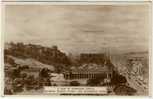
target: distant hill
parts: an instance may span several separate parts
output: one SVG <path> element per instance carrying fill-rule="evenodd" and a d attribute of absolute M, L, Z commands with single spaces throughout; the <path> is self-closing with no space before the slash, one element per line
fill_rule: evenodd
<path fill-rule="evenodd" d="M 5 46 L 4 54 L 6 55 L 10 55 L 18 58 L 23 59 L 31 58 L 36 60 L 42 63 L 50 65 L 69 65 L 70 63 L 70 61 L 65 53 L 60 51 L 57 46 L 54 46 L 50 48 L 51 47 L 46 47 L 39 45 L 30 44 L 16 43 L 7 43 Z"/>
<path fill-rule="evenodd" d="M 146 51 L 142 52 L 133 52 L 125 53 L 124 55 L 128 56 L 129 57 L 140 57 L 147 58 L 149 53 Z"/>
<path fill-rule="evenodd" d="M 55 69 L 54 66 L 50 65 L 44 64 L 36 60 L 31 58 L 25 59 L 18 58 L 11 56 L 7 56 L 13 59 L 15 63 L 20 65 L 22 67 L 23 66 L 27 66 L 31 68 L 38 68 L 36 69 L 48 68 L 48 69 L 53 71 Z"/>

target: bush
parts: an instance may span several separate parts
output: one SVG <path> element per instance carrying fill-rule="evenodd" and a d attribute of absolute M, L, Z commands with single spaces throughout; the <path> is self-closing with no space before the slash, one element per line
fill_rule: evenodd
<path fill-rule="evenodd" d="M 127 81 L 126 77 L 125 77 L 122 75 L 117 74 L 113 76 L 111 80 L 111 84 L 115 85 L 123 83 L 127 83 Z"/>
<path fill-rule="evenodd" d="M 43 68 L 39 73 L 40 77 L 44 78 L 48 78 L 49 76 L 49 69 L 47 68 Z"/>
<path fill-rule="evenodd" d="M 21 76 L 22 79 L 24 79 L 28 76 L 27 73 L 22 73 Z"/>
<path fill-rule="evenodd" d="M 28 65 L 24 65 L 19 67 L 20 70 L 24 70 L 29 69 L 29 66 Z"/>
<path fill-rule="evenodd" d="M 25 83 L 26 87 L 28 90 L 36 88 L 34 87 L 38 85 L 36 80 L 33 75 L 30 75 L 26 78 Z"/>
<path fill-rule="evenodd" d="M 87 85 L 90 86 L 95 86 L 100 85 L 101 80 L 97 78 L 93 79 L 88 79 L 87 81 Z"/>
<path fill-rule="evenodd" d="M 135 89 L 125 85 L 117 85 L 114 89 L 115 94 L 118 95 L 134 95 L 137 91 Z"/>
<path fill-rule="evenodd" d="M 12 90 L 5 87 L 4 92 L 4 94 L 8 95 L 12 95 L 14 93 L 11 91 Z"/>
<path fill-rule="evenodd" d="M 20 69 L 17 68 L 12 70 L 12 75 L 11 76 L 13 79 L 18 78 L 20 77 L 20 73 L 21 73 Z"/>
<path fill-rule="evenodd" d="M 23 90 L 23 83 L 21 78 L 15 78 L 13 81 L 12 88 L 13 86 L 13 91 L 16 92 L 22 92 Z"/>
<path fill-rule="evenodd" d="M 77 81 L 72 81 L 71 83 L 70 81 L 70 86 L 79 86 L 81 84 Z"/>

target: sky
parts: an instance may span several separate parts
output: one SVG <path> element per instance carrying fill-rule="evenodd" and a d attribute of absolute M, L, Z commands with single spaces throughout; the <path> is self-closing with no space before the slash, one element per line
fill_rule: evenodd
<path fill-rule="evenodd" d="M 147 5 L 88 5 L 7 5 L 5 8 L 5 32 L 4 34 L 5 42 L 18 42 L 38 44 L 50 47 L 54 45 L 58 46 L 61 51 L 68 53 L 82 53 L 86 52 L 90 53 L 99 52 L 103 52 L 109 49 L 113 53 L 123 53 L 141 51 L 148 51 L 149 33 L 149 6 Z"/>

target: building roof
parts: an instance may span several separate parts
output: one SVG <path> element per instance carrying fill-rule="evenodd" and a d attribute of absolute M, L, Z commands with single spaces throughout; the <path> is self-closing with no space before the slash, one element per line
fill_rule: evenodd
<path fill-rule="evenodd" d="M 104 63 L 106 59 L 106 55 L 103 53 L 84 53 L 80 54 L 80 62 L 83 63 L 91 63 L 104 64 Z"/>
<path fill-rule="evenodd" d="M 71 72 L 74 73 L 90 73 L 88 72 L 92 73 L 90 72 L 95 73 L 101 73 L 108 72 L 112 72 L 112 68 L 108 67 L 110 66 L 103 65 L 105 66 L 93 64 L 87 64 L 89 65 L 84 65 L 78 68 L 73 68 Z"/>

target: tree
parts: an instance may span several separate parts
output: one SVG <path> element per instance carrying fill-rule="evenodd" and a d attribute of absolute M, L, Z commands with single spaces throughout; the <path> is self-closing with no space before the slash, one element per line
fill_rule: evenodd
<path fill-rule="evenodd" d="M 13 80 L 12 87 L 14 92 L 19 92 L 23 91 L 23 83 L 21 78 L 16 78 Z"/>
<path fill-rule="evenodd" d="M 21 73 L 20 69 L 16 68 L 18 69 L 13 69 L 12 71 L 12 75 L 11 75 L 13 79 L 21 77 L 20 76 L 20 71 Z"/>
<path fill-rule="evenodd" d="M 95 86 L 99 85 L 101 81 L 100 80 L 100 79 L 95 78 L 93 79 L 88 79 L 87 81 L 87 85 L 90 86 Z"/>
<path fill-rule="evenodd" d="M 26 77 L 25 83 L 26 87 L 28 90 L 36 88 L 34 87 L 37 86 L 37 81 L 34 76 L 35 75 L 28 75 L 30 76 Z"/>
<path fill-rule="evenodd" d="M 72 81 L 71 83 L 70 81 L 70 86 L 79 86 L 81 84 L 77 81 Z"/>
<path fill-rule="evenodd" d="M 12 90 L 7 88 L 8 87 L 5 87 L 4 92 L 5 95 L 12 95 L 13 94 Z"/>
<path fill-rule="evenodd" d="M 115 72 L 114 74 L 113 72 L 113 76 L 111 80 L 111 84 L 115 85 L 123 83 L 126 83 L 127 81 L 126 77 L 124 77 L 124 76 L 119 74 Z"/>
<path fill-rule="evenodd" d="M 21 76 L 22 79 L 24 79 L 28 76 L 27 73 L 22 73 Z"/>
<path fill-rule="evenodd" d="M 40 72 L 40 74 L 39 72 L 40 77 L 44 78 L 48 78 L 49 76 L 49 69 L 47 68 L 43 68 Z"/>
<path fill-rule="evenodd" d="M 117 85 L 114 89 L 115 94 L 118 95 L 132 95 L 136 93 L 137 91 L 135 89 L 125 85 Z"/>

